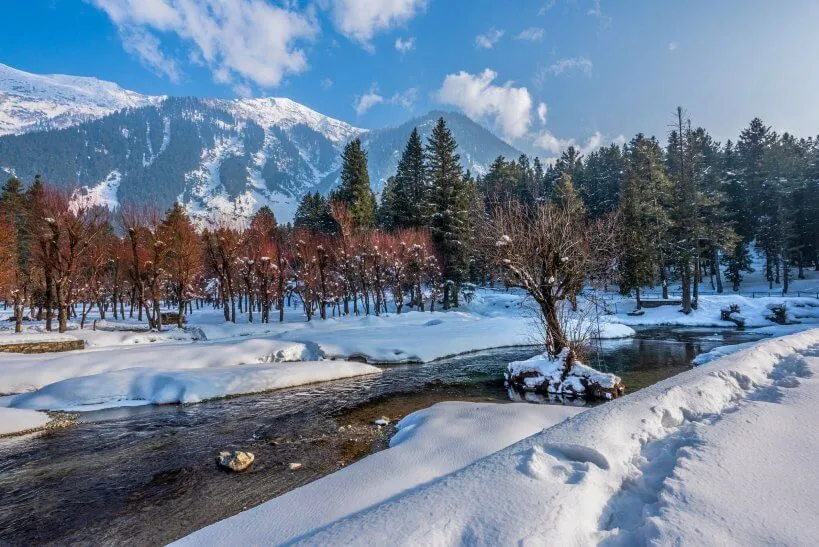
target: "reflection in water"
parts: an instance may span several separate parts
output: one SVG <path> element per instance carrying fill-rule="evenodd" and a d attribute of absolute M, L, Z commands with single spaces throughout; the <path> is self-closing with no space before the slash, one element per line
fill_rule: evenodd
<path fill-rule="evenodd" d="M 382 413 L 394 418 L 442 400 L 511 400 L 501 378 L 507 362 L 532 357 L 536 348 L 517 348 L 478 353 L 421 365 L 384 366 L 384 374 L 184 406 L 152 406 L 103 410 L 83 415 L 82 423 L 72 428 L 0 441 L 0 543 L 23 544 L 50 542 L 161 544 L 268 499 L 338 469 L 338 461 L 366 454 L 368 446 L 359 446 L 339 433 L 339 426 L 357 421 L 362 428 Z M 635 339 L 602 342 L 600 352 L 591 351 L 587 364 L 622 376 L 629 393 L 689 368 L 692 357 L 717 346 L 748 341 L 753 337 L 733 332 L 655 329 L 641 331 Z M 212 457 L 222 449 L 240 449 L 254 451 L 258 459 L 250 471 L 236 476 L 218 471 Z M 299 474 L 286 469 L 291 460 L 305 463 Z M 557 403 L 547 398 L 535 401 L 527 394 L 524 401 Z"/>

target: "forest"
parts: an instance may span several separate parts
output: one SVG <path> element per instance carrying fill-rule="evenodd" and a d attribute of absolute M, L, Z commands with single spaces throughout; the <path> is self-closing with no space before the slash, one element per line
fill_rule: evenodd
<path fill-rule="evenodd" d="M 583 155 L 572 146 L 550 164 L 522 155 L 518 159 L 497 158 L 486 172 L 477 176 L 463 169 L 452 134 L 442 117 L 425 144 L 416 129 L 409 137 L 394 175 L 387 180 L 379 200 L 371 189 L 366 152 L 358 138 L 345 145 L 339 186 L 327 196 L 307 193 L 301 201 L 293 225 L 278 223 L 269 207 L 260 209 L 249 222 L 239 225 L 226 218 L 203 227 L 194 223 L 178 203 L 164 213 L 146 203 L 126 203 L 114 211 L 82 202 L 75 194 L 37 178 L 28 186 L 14 177 L 4 184 L 0 198 L 0 299 L 13 308 L 18 332 L 27 317 L 46 320 L 46 329 L 66 330 L 69 319 L 77 319 L 83 328 L 93 309 L 101 319 L 134 317 L 161 331 L 164 309 L 174 308 L 173 320 L 181 327 L 185 314 L 203 306 L 221 307 L 227 322 L 236 322 L 237 313 L 247 314 L 249 321 L 284 320 L 285 306 L 301 305 L 307 320 L 352 314 L 380 314 L 389 311 L 450 309 L 469 299 L 476 286 L 498 284 L 525 289 L 538 306 L 546 331 L 546 346 L 553 355 L 570 342 L 559 314 L 566 301 L 576 310 L 578 297 L 589 287 L 635 295 L 639 309 L 641 290 L 658 286 L 666 299 L 671 286 L 680 286 L 683 314 L 695 309 L 702 285 L 717 293 L 741 290 L 743 274 L 751 270 L 751 247 L 765 256 L 765 274 L 770 286 L 787 294 L 790 280 L 819 265 L 819 140 L 777 133 L 755 118 L 735 141 L 716 142 L 704 128 L 694 127 L 681 108 L 676 111 L 666 142 L 640 134 L 622 145 L 612 144 Z"/>

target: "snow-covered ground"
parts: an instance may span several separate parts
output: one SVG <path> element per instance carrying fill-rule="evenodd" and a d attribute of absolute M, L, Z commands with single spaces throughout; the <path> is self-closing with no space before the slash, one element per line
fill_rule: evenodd
<path fill-rule="evenodd" d="M 520 292 L 483 291 L 459 312 L 411 312 L 378 316 L 335 318 L 306 322 L 298 309 L 289 309 L 284 323 L 249 323 L 242 315 L 238 324 L 225 323 L 220 309 L 194 312 L 186 329 L 171 327 L 160 333 L 143 331 L 135 321 L 97 321 L 98 330 L 73 328 L 65 334 L 45 333 L 41 322 L 26 322 L 24 334 L 10 333 L 11 323 L 2 323 L 7 329 L 0 336 L 0 343 L 80 338 L 86 341 L 86 351 L 30 355 L 0 354 L 0 394 L 36 393 L 16 399 L 10 405 L 36 409 L 56 409 L 89 410 L 101 406 L 179 402 L 188 403 L 214 397 L 267 390 L 373 372 L 372 367 L 337 363 L 333 360 L 358 359 L 376 363 L 424 362 L 469 351 L 537 343 L 537 330 Z M 635 333 L 629 326 L 613 322 L 602 322 L 600 335 L 607 338 L 629 337 Z M 318 361 L 295 372 L 291 367 L 279 366 L 259 367 L 277 361 Z"/>
<path fill-rule="evenodd" d="M 767 340 L 604 405 L 587 410 L 447 475 L 445 468 L 426 473 L 421 480 L 404 482 L 384 499 L 382 468 L 401 470 L 392 477 L 416 476 L 428 466 L 428 456 L 406 460 L 406 453 L 393 448 L 247 512 L 215 524 L 183 540 L 187 544 L 247 543 L 362 544 L 437 544 L 504 545 L 552 542 L 565 545 L 704 544 L 758 545 L 763 544 L 810 545 L 819 541 L 815 496 L 819 489 L 819 478 L 812 466 L 819 451 L 819 378 L 819 328 L 783 337 Z M 492 419 L 509 405 L 499 405 L 459 420 L 433 424 L 432 433 L 446 435 L 448 429 L 473 432 L 456 443 L 442 443 L 452 461 L 474 438 L 493 437 L 504 430 Z M 424 419 L 434 419 L 436 407 L 407 419 L 422 435 Z M 405 423 L 395 442 L 399 448 L 414 437 Z"/>
<path fill-rule="evenodd" d="M 132 368 L 71 378 L 53 383 L 33 392 L 20 394 L 8 400 L 10 407 L 46 410 L 79 410 L 86 411 L 115 406 L 132 406 L 146 404 L 197 403 L 212 398 L 254 393 L 381 372 L 379 368 L 361 363 L 342 361 L 310 361 L 256 365 L 232 366 L 183 370 L 144 368 Z"/>
<path fill-rule="evenodd" d="M 254 545 L 277 545 L 285 543 L 323 526 L 386 500 L 472 463 L 496 451 L 580 412 L 581 408 L 554 405 L 506 404 L 447 402 L 410 414 L 397 424 L 398 432 L 391 440 L 389 450 L 376 453 L 356 463 L 250 510 L 208 527 L 181 540 L 181 545 L 212 545 L 242 543 Z"/>
<path fill-rule="evenodd" d="M 32 410 L 6 408 L 0 407 L 0 436 L 8 435 L 21 432 L 40 428 L 45 426 L 52 419 L 45 413 Z"/>
<path fill-rule="evenodd" d="M 0 395 L 33 392 L 62 381 L 54 388 L 17 401 L 32 409 L 65 409 L 140 403 L 187 402 L 295 385 L 290 371 L 263 370 L 257 366 L 282 361 L 315 361 L 327 363 L 325 367 L 305 367 L 298 376 L 302 384 L 350 376 L 352 369 L 346 367 L 341 375 L 328 360 L 362 360 L 372 363 L 424 362 L 472 351 L 538 343 L 538 331 L 530 303 L 520 291 L 479 290 L 473 300 L 456 311 L 390 313 L 380 316 L 348 317 L 306 322 L 299 308 L 288 308 L 285 322 L 251 323 L 240 313 L 237 324 L 225 323 L 221 310 L 200 310 L 191 315 L 185 328 L 168 327 L 162 332 L 150 332 L 134 320 L 97 321 L 97 330 L 92 330 L 93 314 L 84 330 L 73 324 L 67 334 L 45 333 L 42 322 L 26 322 L 23 334 L 11 333 L 13 323 L 1 321 L 0 343 L 81 338 L 87 343 L 84 351 L 32 355 L 0 354 Z M 734 326 L 719 319 L 720 309 L 730 304 L 738 304 L 750 327 L 764 328 L 770 334 L 793 332 L 819 323 L 819 300 L 808 298 L 749 298 L 734 295 L 702 297 L 698 310 L 684 316 L 673 306 L 647 310 L 644 316 L 632 317 L 623 312 L 602 317 L 599 332 L 602 339 L 634 336 L 632 325 Z M 789 318 L 801 324 L 780 326 L 767 319 L 771 306 L 785 302 Z M 622 297 L 619 307 L 631 309 Z M 366 366 L 358 368 L 362 374 L 371 372 Z M 241 370 L 221 370 L 241 366 Z M 277 374 L 290 378 L 284 382 Z"/>

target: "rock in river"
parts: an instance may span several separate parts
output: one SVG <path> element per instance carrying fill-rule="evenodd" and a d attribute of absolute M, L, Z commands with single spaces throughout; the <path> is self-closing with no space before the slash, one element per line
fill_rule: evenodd
<path fill-rule="evenodd" d="M 255 457 L 252 453 L 240 451 L 236 451 L 232 452 L 228 451 L 221 451 L 216 459 L 219 466 L 226 469 L 236 472 L 240 472 L 246 470 L 254 461 Z"/>

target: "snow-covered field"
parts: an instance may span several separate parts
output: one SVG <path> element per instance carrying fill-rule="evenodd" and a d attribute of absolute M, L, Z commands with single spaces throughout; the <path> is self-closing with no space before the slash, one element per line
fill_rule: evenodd
<path fill-rule="evenodd" d="M 335 318 L 306 322 L 297 310 L 288 310 L 285 323 L 248 323 L 243 316 L 237 325 L 225 323 L 220 310 L 205 310 L 194 313 L 184 331 L 170 326 L 160 333 L 137 330 L 141 326 L 132 321 L 97 321 L 98 330 L 72 328 L 67 334 L 45 333 L 40 322 L 27 323 L 23 334 L 0 333 L 0 343 L 80 338 L 86 341 L 86 351 L 30 355 L 0 354 L 0 394 L 22 394 L 4 401 L 6 406 L 34 409 L 91 410 L 102 406 L 196 402 L 210 398 L 256 392 L 371 373 L 379 369 L 359 363 L 343 362 L 351 358 L 379 363 L 424 362 L 469 351 L 537 343 L 536 332 L 528 308 L 519 292 L 485 291 L 459 312 L 413 312 L 375 316 Z M 624 324 L 603 322 L 600 335 L 608 338 L 629 337 L 635 332 Z M 286 365 L 277 362 L 302 362 Z"/>
<path fill-rule="evenodd" d="M 251 543 L 358 544 L 435 544 L 506 545 L 551 542 L 564 545 L 706 544 L 717 545 L 811 545 L 819 541 L 815 496 L 819 489 L 819 477 L 811 467 L 819 450 L 819 378 L 819 328 L 757 344 L 604 405 L 592 408 L 470 464 L 480 454 L 471 442 L 487 441 L 504 430 L 501 415 L 515 414 L 509 405 L 484 405 L 477 411 L 456 416 L 444 414 L 459 406 L 440 405 L 405 418 L 392 448 L 254 509 L 205 528 L 181 541 L 185 544 Z M 428 448 L 440 445 L 453 465 L 439 466 Z M 390 478 L 399 484 L 386 488 L 381 470 L 401 470 Z M 493 446 L 515 440 L 507 435 Z M 469 464 L 454 472 L 458 460 Z"/>

